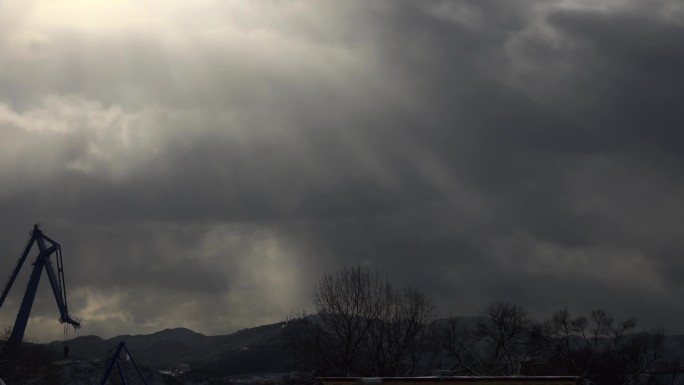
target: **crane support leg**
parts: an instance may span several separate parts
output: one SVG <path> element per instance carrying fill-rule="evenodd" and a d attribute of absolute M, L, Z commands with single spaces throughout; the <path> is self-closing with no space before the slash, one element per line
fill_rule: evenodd
<path fill-rule="evenodd" d="M 117 360 L 117 364 L 120 377 L 121 381 L 123 385 L 127 385 L 128 383 L 122 366 L 119 360 Z"/>
<path fill-rule="evenodd" d="M 109 352 L 104 365 L 99 384 L 101 385 L 105 385 L 107 382 L 114 365 L 116 365 L 123 385 L 127 384 L 127 380 L 121 362 L 121 354 L 125 353 L 127 357 L 133 365 L 143 383 L 149 385 L 142 372 L 125 345 L 125 341 L 121 341 L 116 347 Z"/>
<path fill-rule="evenodd" d="M 34 265 L 25 294 L 22 301 L 15 325 L 7 342 L 7 348 L 13 348 L 19 345 L 23 338 L 28 320 L 35 297 L 39 282 L 41 277 L 43 266 L 42 262 L 39 258 Z"/>

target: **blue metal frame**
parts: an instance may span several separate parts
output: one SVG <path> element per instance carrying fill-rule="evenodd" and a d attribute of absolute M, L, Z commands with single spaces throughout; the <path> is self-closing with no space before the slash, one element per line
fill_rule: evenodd
<path fill-rule="evenodd" d="M 116 348 L 109 351 L 107 359 L 105 361 L 99 384 L 101 385 L 105 385 L 114 366 L 116 364 L 117 366 L 122 385 L 127 385 L 128 383 L 121 363 L 121 359 L 120 355 L 122 351 L 124 351 L 136 370 L 145 385 L 149 385 L 142 372 L 126 347 L 124 341 L 120 341 Z"/>
<path fill-rule="evenodd" d="M 61 248 L 59 244 L 43 234 L 38 225 L 34 225 L 31 236 L 14 269 L 0 297 L 0 308 L 4 302 L 18 274 L 34 244 L 38 245 L 39 253 L 35 260 L 29 282 L 20 307 L 12 332 L 0 355 L 4 357 L 11 353 L 21 344 L 43 270 L 46 271 L 60 314 L 59 323 L 67 323 L 79 329 L 80 322 L 70 316 L 67 307 L 66 290 L 62 263 Z M 57 273 L 49 258 L 54 252 L 57 263 Z"/>

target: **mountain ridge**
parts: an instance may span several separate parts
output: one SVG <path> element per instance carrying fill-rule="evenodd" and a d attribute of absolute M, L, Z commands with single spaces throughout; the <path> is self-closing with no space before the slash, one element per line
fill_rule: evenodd
<path fill-rule="evenodd" d="M 171 370 L 182 364 L 190 365 L 192 371 L 214 375 L 240 375 L 293 372 L 298 369 L 287 343 L 286 322 L 279 322 L 239 330 L 233 333 L 224 335 L 208 336 L 183 327 L 165 329 L 149 334 L 121 335 L 105 339 L 95 335 L 81 336 L 68 341 L 71 359 L 93 362 L 104 359 L 108 351 L 116 346 L 120 341 L 124 341 L 131 354 L 140 365 L 158 369 Z M 684 357 L 684 335 L 668 335 L 662 347 L 668 352 L 670 357 L 678 359 Z M 53 341 L 47 345 L 56 357 L 61 356 L 63 349 L 63 341 Z M 477 321 L 477 317 L 463 317 L 461 326 L 467 328 Z M 446 320 L 437 320 L 438 324 Z"/>
<path fill-rule="evenodd" d="M 70 351 L 70 359 L 89 361 L 103 360 L 110 349 L 115 348 L 120 341 L 125 341 L 127 349 L 139 364 L 160 369 L 174 369 L 180 364 L 188 364 L 194 369 L 221 374 L 271 373 L 286 370 L 291 367 L 293 363 L 287 350 L 283 329 L 286 323 L 281 322 L 237 330 L 232 334 L 208 336 L 183 327 L 164 329 L 150 334 L 120 335 L 105 339 L 95 335 L 80 336 L 67 341 Z M 45 345 L 56 354 L 62 354 L 64 341 L 53 341 Z"/>

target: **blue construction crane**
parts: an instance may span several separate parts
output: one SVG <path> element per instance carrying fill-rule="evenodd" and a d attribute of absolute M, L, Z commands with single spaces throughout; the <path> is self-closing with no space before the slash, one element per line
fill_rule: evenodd
<path fill-rule="evenodd" d="M 30 237 L 0 297 L 0 307 L 2 306 L 20 270 L 27 258 L 33 246 L 37 245 L 39 252 L 35 260 L 29 282 L 10 336 L 0 352 L 0 357 L 7 358 L 15 353 L 22 341 L 36 293 L 43 270 L 46 272 L 60 312 L 59 322 L 79 328 L 81 324 L 78 320 L 71 317 L 68 311 L 65 282 L 62 261 L 61 248 L 59 244 L 43 234 L 38 225 L 34 225 L 33 231 L 30 233 Z M 54 253 L 57 266 L 56 272 L 50 259 Z M 68 349 L 65 345 L 65 357 L 68 353 Z"/>
<path fill-rule="evenodd" d="M 130 360 L 144 384 L 149 385 L 142 372 L 126 347 L 124 341 L 120 341 L 117 347 L 108 352 L 108 356 L 105 361 L 101 375 L 99 385 L 105 385 L 115 364 L 117 366 L 121 382 L 124 385 L 128 385 L 124 370 L 121 363 L 121 353 L 125 351 L 126 355 L 126 359 Z"/>

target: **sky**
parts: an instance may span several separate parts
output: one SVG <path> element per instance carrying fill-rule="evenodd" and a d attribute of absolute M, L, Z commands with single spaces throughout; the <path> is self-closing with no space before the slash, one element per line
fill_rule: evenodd
<path fill-rule="evenodd" d="M 211 336 L 284 320 L 291 311 L 312 311 L 311 292 L 322 275 L 356 264 L 380 272 L 399 286 L 415 286 L 431 297 L 442 314 L 477 315 L 493 300 L 519 304 L 540 321 L 565 306 L 576 316 L 600 307 L 620 318 L 635 316 L 644 329 L 663 327 L 670 333 L 684 333 L 684 172 L 684 5 L 677 0 L 601 1 L 567 0 L 339 1 L 290 0 L 96 1 L 4 1 L 0 1 L 0 266 L 8 276 L 35 222 L 62 247 L 70 312 L 84 323 L 76 335 L 142 334 L 182 326 Z M 57 308 L 44 276 L 26 333 L 29 341 L 48 341 L 62 338 Z M 30 269 L 25 268 L 0 311 L 0 324 L 12 324 Z"/>

